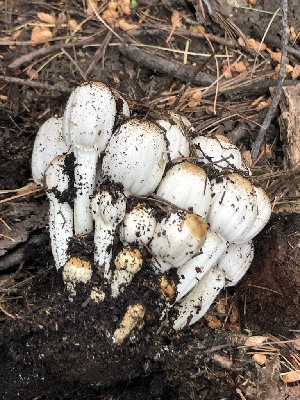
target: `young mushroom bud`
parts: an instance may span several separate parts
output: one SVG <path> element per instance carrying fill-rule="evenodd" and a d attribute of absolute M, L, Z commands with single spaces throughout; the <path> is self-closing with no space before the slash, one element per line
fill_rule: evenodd
<path fill-rule="evenodd" d="M 112 297 L 116 297 L 120 294 L 122 285 L 124 287 L 129 285 L 133 278 L 136 273 L 140 271 L 143 261 L 141 253 L 138 249 L 134 249 L 128 246 L 122 249 L 116 257 L 114 261 L 115 267 L 116 267 L 113 276 L 111 284 Z"/>
<path fill-rule="evenodd" d="M 156 224 L 156 220 L 153 214 L 153 209 L 144 203 L 139 203 L 134 206 L 132 210 L 126 213 L 124 219 L 121 224 L 119 231 L 120 239 L 125 246 L 129 244 L 135 244 L 139 247 L 143 247 L 143 246 L 148 244 L 152 238 Z"/>
<path fill-rule="evenodd" d="M 231 243 L 222 257 L 219 261 L 218 268 L 224 272 L 226 279 L 226 286 L 235 286 L 245 274 L 250 266 L 254 256 L 254 249 L 252 241 L 241 244 Z"/>
<path fill-rule="evenodd" d="M 178 269 L 177 273 L 180 279 L 180 281 L 177 286 L 177 295 L 176 302 L 182 299 L 189 291 L 193 289 L 195 285 L 199 282 L 212 267 L 216 265 L 218 260 L 222 257 L 227 248 L 227 243 L 221 236 L 214 232 L 208 230 L 207 233 L 206 239 L 199 253 L 180 268 Z"/>
<path fill-rule="evenodd" d="M 161 181 L 157 189 L 157 195 L 185 210 L 194 212 L 204 218 L 206 217 L 210 207 L 211 199 L 211 187 L 210 182 L 205 172 L 201 167 L 189 162 L 184 162 L 177 164 L 167 171 L 166 175 Z"/>
<path fill-rule="evenodd" d="M 37 184 L 42 185 L 43 183 L 44 174 L 51 161 L 57 156 L 68 152 L 69 146 L 65 142 L 62 135 L 62 118 L 58 118 L 52 117 L 44 122 L 41 126 L 38 132 L 34 142 L 32 157 L 32 175 L 34 180 Z"/>
<path fill-rule="evenodd" d="M 178 313 L 173 326 L 175 330 L 179 330 L 198 321 L 206 313 L 216 297 L 224 286 L 225 284 L 225 278 L 224 273 L 216 268 L 212 268 L 197 284 L 191 292 L 179 303 L 175 307 L 175 309 Z"/>
<path fill-rule="evenodd" d="M 120 190 L 112 184 L 108 188 L 99 188 L 96 194 L 93 198 L 91 202 L 92 213 L 95 224 L 94 245 L 95 243 L 94 261 L 96 265 L 108 280 L 111 274 L 110 267 L 112 255 L 112 248 L 117 226 L 124 219 L 126 208 L 126 198 Z"/>
<path fill-rule="evenodd" d="M 268 221 L 270 217 L 271 213 L 271 205 L 270 200 L 266 193 L 261 187 L 254 187 L 257 201 L 257 215 L 250 229 L 245 231 L 242 236 L 235 241 L 237 243 L 244 243 L 249 241 L 255 237 L 264 227 Z"/>
<path fill-rule="evenodd" d="M 171 213 L 170 215 L 164 218 L 157 225 L 154 232 L 153 238 L 149 246 L 153 256 L 153 264 L 160 272 L 164 272 L 172 268 L 178 268 L 185 264 L 189 260 L 197 253 L 203 245 L 206 237 L 207 225 L 204 219 L 195 213 L 189 213 L 181 210 L 181 211 Z"/>
<path fill-rule="evenodd" d="M 130 195 L 134 196 L 143 195 L 148 195 L 154 191 L 158 185 L 163 175 L 167 161 L 167 145 L 162 130 L 156 125 L 150 122 L 131 119 L 120 127 L 112 136 L 107 146 L 103 160 L 102 169 L 102 175 L 110 178 L 113 182 L 122 184 L 124 188 L 124 192 L 126 196 Z"/>
<path fill-rule="evenodd" d="M 92 277 L 92 270 L 90 262 L 76 257 L 71 257 L 64 266 L 62 276 L 63 274 L 63 279 L 67 286 L 67 288 L 70 292 L 71 297 L 76 296 L 75 286 L 80 283 L 86 283 L 90 281 Z"/>
<path fill-rule="evenodd" d="M 215 136 L 211 137 L 203 136 L 199 136 L 195 137 L 192 141 L 195 147 L 197 156 L 200 161 L 206 164 L 208 163 L 212 163 L 216 169 L 220 171 L 225 168 L 229 168 L 244 169 L 241 154 L 238 148 L 226 137 L 217 133 Z"/>
<path fill-rule="evenodd" d="M 120 346 L 126 338 L 136 329 L 142 329 L 144 323 L 143 319 L 145 314 L 145 307 L 141 304 L 137 304 L 128 306 L 127 310 L 122 320 L 118 329 L 114 333 L 114 342 Z"/>
<path fill-rule="evenodd" d="M 112 92 L 105 84 L 101 83 L 92 82 L 86 83 L 75 89 L 68 100 L 63 118 L 63 133 L 66 143 L 71 146 L 76 159 L 75 164 L 75 188 L 77 189 L 76 196 L 74 203 L 74 215 L 75 233 L 78 234 L 91 232 L 93 228 L 93 223 L 90 208 L 90 199 L 95 188 L 95 180 L 97 163 L 99 155 L 105 148 L 111 136 L 113 129 L 117 112 L 116 105 L 116 101 Z"/>
<path fill-rule="evenodd" d="M 66 263 L 68 257 L 67 254 L 69 240 L 73 235 L 73 212 L 72 208 L 68 202 L 69 198 L 65 197 L 69 187 L 69 176 L 67 173 L 65 164 L 66 156 L 57 156 L 50 164 L 45 173 L 45 182 L 46 192 L 50 202 L 50 211 L 49 226 L 52 251 L 56 267 L 58 269 Z"/>
<path fill-rule="evenodd" d="M 224 177 L 217 178 L 212 184 L 212 201 L 207 220 L 210 225 L 210 230 L 217 232 L 229 242 L 234 242 L 242 237 L 243 233 L 248 231 L 252 226 L 255 220 L 257 213 L 257 201 L 254 188 L 249 181 L 236 173 L 232 173 Z"/>

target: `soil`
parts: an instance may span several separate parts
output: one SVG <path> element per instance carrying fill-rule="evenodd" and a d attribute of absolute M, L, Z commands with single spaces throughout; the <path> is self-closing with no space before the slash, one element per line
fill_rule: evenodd
<path fill-rule="evenodd" d="M 77 294 L 71 302 L 60 273 L 55 270 L 50 244 L 48 228 L 48 201 L 44 191 L 32 182 L 30 163 L 33 141 L 40 125 L 50 116 L 61 115 L 70 91 L 85 80 L 99 80 L 120 91 L 136 114 L 159 113 L 171 108 L 189 117 L 196 129 L 206 134 L 215 129 L 227 135 L 239 146 L 245 157 L 251 150 L 269 104 L 269 87 L 263 83 L 274 75 L 275 62 L 265 50 L 260 60 L 267 60 L 251 77 L 234 72 L 231 84 L 221 79 L 216 105 L 215 100 L 216 88 L 204 92 L 200 98 L 194 97 L 191 90 L 210 86 L 218 75 L 214 57 L 202 58 L 194 53 L 211 53 L 211 42 L 217 54 L 229 53 L 235 57 L 237 49 L 242 53 L 246 68 L 251 69 L 254 62 L 253 52 L 237 44 L 238 26 L 244 35 L 260 40 L 271 18 L 269 14 L 212 1 L 215 13 L 208 15 L 204 1 L 205 17 L 199 7 L 200 1 L 141 1 L 126 19 L 130 23 L 140 22 L 140 28 L 130 33 L 117 28 L 111 33 L 94 14 L 77 33 L 77 39 L 85 38 L 88 42 L 63 48 L 70 33 L 59 16 L 82 22 L 87 17 L 82 5 L 75 1 L 37 1 L 34 8 L 29 1 L 0 2 L 2 19 L 1 42 L 0 179 L 0 397 L 6 400 L 23 399 L 122 399 L 126 400 L 151 399 L 173 400 L 194 399 L 209 400 L 300 399 L 299 379 L 285 385 L 281 375 L 290 371 L 290 365 L 299 370 L 300 294 L 299 237 L 300 219 L 298 207 L 291 213 L 273 213 L 271 220 L 255 241 L 255 257 L 249 272 L 237 286 L 221 293 L 218 300 L 224 299 L 227 307 L 224 315 L 213 305 L 208 315 L 192 327 L 176 332 L 171 330 L 172 311 L 161 321 L 160 316 L 166 303 L 158 290 L 159 282 L 150 267 L 139 272 L 120 298 L 112 299 L 105 287 L 106 301 L 98 303 L 89 300 L 90 289 L 98 283 L 96 273 L 91 284 L 76 287 Z M 265 137 L 265 145 L 252 169 L 254 182 L 265 187 L 273 202 L 275 212 L 277 205 L 287 203 L 289 211 L 298 200 L 287 191 L 299 181 L 299 174 L 284 170 L 284 157 L 278 124 L 274 118 Z M 146 309 L 147 321 L 119 346 L 112 338 L 129 305 L 140 304 Z M 179 10 L 183 24 L 174 33 L 170 49 L 184 50 L 188 38 L 190 42 L 188 65 L 182 63 L 182 55 L 170 52 L 166 53 L 157 48 L 152 52 L 137 46 L 138 55 L 123 45 L 138 42 L 152 46 L 166 47 L 166 41 L 171 30 L 171 14 Z M 33 44 L 30 40 L 33 22 L 38 23 L 37 11 L 57 16 L 56 24 L 49 25 L 53 34 L 51 42 Z M 269 28 L 265 42 L 273 52 L 280 48 L 281 18 L 279 14 Z M 93 241 L 89 237 L 73 244 L 72 252 L 91 257 Z M 289 26 L 296 27 L 300 17 L 296 1 L 289 3 Z M 289 41 L 289 56 L 291 65 L 298 65 L 300 57 L 296 41 Z M 189 27 L 197 23 L 205 26 L 210 42 L 190 33 Z M 281 2 L 258 1 L 255 9 L 274 13 Z M 266 341 L 248 345 L 247 339 L 264 335 Z M 254 353 L 267 356 L 265 363 L 260 364 L 253 360 Z M 225 29 L 218 12 L 230 23 Z M 209 322 L 209 316 L 218 321 L 216 326 Z M 288 74 L 286 84 L 295 84 Z M 264 100 L 267 106 L 256 108 Z M 218 38 L 227 41 L 228 47 L 223 44 Z M 220 61 L 219 69 L 226 61 Z"/>

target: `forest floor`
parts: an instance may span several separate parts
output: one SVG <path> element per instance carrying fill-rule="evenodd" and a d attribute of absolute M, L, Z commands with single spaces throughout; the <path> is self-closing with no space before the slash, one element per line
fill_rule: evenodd
<path fill-rule="evenodd" d="M 289 143 L 289 131 L 286 127 L 285 105 L 282 100 L 264 135 L 262 145 L 258 141 L 259 130 L 267 114 L 280 79 L 280 58 L 283 53 L 281 1 L 206 1 L 202 0 L 126 1 L 6 1 L 0 1 L 1 20 L 0 37 L 0 369 L 0 398 L 7 400 L 24 399 L 128 399 L 275 400 L 300 399 L 300 268 L 299 163 L 291 155 L 299 145 Z M 217 302 L 200 322 L 178 333 L 160 326 L 160 304 L 146 285 L 128 287 L 124 300 L 101 305 L 86 301 L 90 287 L 81 287 L 74 301 L 70 302 L 61 277 L 54 267 L 47 224 L 49 205 L 44 189 L 36 185 L 31 178 L 31 156 L 34 139 L 41 124 L 48 118 L 61 115 L 70 92 L 84 81 L 101 81 L 120 92 L 135 113 L 145 108 L 162 113 L 170 109 L 188 117 L 198 132 L 205 135 L 214 132 L 225 134 L 239 147 L 252 173 L 251 181 L 265 188 L 272 202 L 273 210 L 271 220 L 255 241 L 255 258 L 249 271 L 237 287 L 223 291 Z M 108 332 L 113 332 L 130 301 L 147 298 L 151 317 L 140 333 L 120 346 L 112 346 Z M 290 0 L 288 12 L 288 34 L 285 87 L 296 89 L 300 73 L 300 9 L 297 1 Z M 144 279 L 153 279 L 151 271 L 146 269 Z"/>

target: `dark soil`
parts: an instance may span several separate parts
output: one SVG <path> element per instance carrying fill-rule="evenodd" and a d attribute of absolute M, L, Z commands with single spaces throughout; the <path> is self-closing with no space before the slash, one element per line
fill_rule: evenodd
<path fill-rule="evenodd" d="M 0 65 L 1 69 L 0 156 L 0 398 L 5 400 L 26 399 L 122 399 L 127 400 L 150 399 L 175 400 L 192 399 L 211 400 L 300 399 L 299 387 L 285 387 L 278 374 L 289 369 L 280 361 L 300 352 L 290 342 L 287 346 L 274 344 L 273 349 L 243 346 L 248 336 L 269 334 L 282 340 L 294 339 L 300 330 L 299 307 L 300 284 L 299 247 L 300 214 L 273 214 L 270 222 L 256 240 L 256 255 L 250 270 L 239 285 L 221 294 L 238 306 L 238 317 L 233 328 L 224 322 L 230 314 L 221 316 L 211 310 L 222 322 L 222 329 L 212 329 L 202 320 L 193 327 L 176 334 L 170 329 L 167 315 L 163 323 L 158 319 L 164 304 L 157 290 L 157 278 L 147 269 L 137 275 L 120 300 L 109 300 L 98 304 L 89 300 L 90 286 L 77 288 L 77 295 L 71 303 L 60 274 L 54 269 L 47 227 L 48 202 L 43 191 L 32 184 L 30 165 L 32 146 L 38 128 L 49 116 L 60 115 L 71 90 L 85 80 L 99 80 L 107 83 L 121 92 L 138 115 L 149 107 L 156 112 L 173 107 L 189 117 L 199 131 L 206 133 L 215 126 L 234 140 L 243 151 L 250 151 L 257 133 L 257 126 L 264 118 L 266 110 L 257 110 L 251 103 L 260 96 L 269 96 L 268 86 L 263 84 L 273 73 L 274 61 L 252 76 L 246 86 L 234 86 L 234 94 L 221 86 L 215 114 L 213 108 L 215 88 L 204 95 L 203 103 L 188 107 L 184 94 L 189 87 L 193 73 L 180 69 L 182 58 L 156 51 L 150 54 L 150 59 L 159 54 L 163 60 L 170 58 L 176 65 L 176 73 L 172 73 L 166 65 L 156 69 L 141 51 L 136 60 L 125 46 L 107 46 L 118 41 L 94 16 L 84 26 L 82 37 L 98 34 L 88 47 L 81 46 L 67 47 L 64 54 L 51 58 L 55 51 L 46 53 L 47 62 L 38 54 L 12 68 L 12 62 L 41 48 L 50 49 L 48 44 L 33 45 L 29 42 L 32 26 L 27 23 L 36 20 L 36 11 L 58 15 L 63 13 L 81 22 L 86 17 L 80 2 L 37 1 L 34 10 L 30 1 L 0 2 L 2 40 L 11 40 L 12 33 L 19 32 L 16 44 L 1 44 Z M 135 23 L 140 17 L 139 10 L 146 11 L 148 6 L 151 17 L 133 37 L 147 45 L 166 47 L 166 39 L 171 31 L 170 18 L 173 11 L 180 10 L 185 25 L 191 19 L 204 25 L 207 33 L 230 41 L 216 14 L 203 18 L 198 1 L 143 1 L 128 19 Z M 267 185 L 272 201 L 280 197 L 282 187 L 286 187 L 285 177 L 276 173 L 282 169 L 283 155 L 278 126 L 274 119 L 264 141 L 272 150 L 271 157 L 263 153 L 253 169 L 255 182 Z M 260 40 L 271 15 L 239 8 L 233 9 L 216 0 L 213 7 L 251 37 Z M 145 325 L 119 346 L 113 343 L 112 336 L 129 304 L 143 303 L 147 311 Z M 200 59 L 191 54 L 188 67 L 199 67 L 207 82 L 199 87 L 209 86 L 216 78 L 215 59 Z M 281 17 L 276 17 L 266 36 L 266 43 L 274 51 L 280 47 Z M 211 52 L 209 42 L 191 37 L 190 52 Z M 300 18 L 298 2 L 290 1 L 289 25 L 296 27 Z M 275 12 L 281 2 L 257 1 L 257 9 Z M 267 363 L 261 367 L 252 360 L 254 352 L 267 352 Z M 186 39 L 183 32 L 174 36 L 173 47 L 184 50 Z M 293 65 L 299 63 L 300 56 L 295 44 L 290 43 L 290 58 Z M 28 82 L 26 69 L 30 67 L 39 72 L 36 80 Z M 132 35 L 115 29 L 127 44 L 131 42 Z M 70 34 L 65 27 L 59 27 L 54 39 L 64 35 Z M 213 42 L 216 52 L 224 53 L 224 45 Z M 253 53 L 245 51 L 243 58 L 253 63 Z M 254 89 L 251 80 L 255 78 L 260 83 Z M 7 78 L 18 78 L 17 83 Z"/>

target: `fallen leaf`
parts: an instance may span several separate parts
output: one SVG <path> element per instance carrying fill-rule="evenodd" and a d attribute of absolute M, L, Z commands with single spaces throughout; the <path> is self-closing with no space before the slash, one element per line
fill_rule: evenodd
<path fill-rule="evenodd" d="M 31 67 L 28 71 L 27 69 L 27 73 L 26 71 L 28 77 L 32 80 L 40 78 L 39 77 L 38 72 L 32 68 Z"/>
<path fill-rule="evenodd" d="M 227 65 L 223 65 L 222 70 L 223 68 L 223 73 L 225 78 L 230 78 L 232 77 L 231 66 L 226 64 Z"/>
<path fill-rule="evenodd" d="M 131 1 L 129 0 L 120 0 L 119 3 L 119 5 L 121 9 L 124 14 L 129 15 L 131 13 L 131 9 L 130 5 Z"/>
<path fill-rule="evenodd" d="M 295 64 L 292 74 L 292 79 L 295 80 L 300 76 L 300 66 L 298 63 L 296 66 Z"/>
<path fill-rule="evenodd" d="M 267 49 L 265 44 L 255 40 L 256 39 L 251 38 L 249 39 L 248 40 L 248 44 L 251 48 L 257 52 L 263 50 Z"/>
<path fill-rule="evenodd" d="M 285 383 L 293 383 L 299 381 L 300 381 L 300 370 L 293 370 L 286 373 L 282 373 L 280 374 L 282 379 Z"/>
<path fill-rule="evenodd" d="M 93 14 L 95 9 L 97 12 L 98 10 L 98 0 L 88 0 L 88 3 L 86 11 L 87 16 L 89 16 Z"/>
<path fill-rule="evenodd" d="M 238 62 L 232 67 L 232 70 L 237 72 L 240 73 L 245 72 L 247 69 L 245 63 L 242 61 Z"/>
<path fill-rule="evenodd" d="M 55 24 L 56 22 L 56 17 L 50 14 L 45 13 L 41 12 L 37 13 L 37 17 L 41 20 L 40 21 L 50 24 Z"/>
<path fill-rule="evenodd" d="M 171 17 L 172 30 L 173 29 L 178 28 L 182 28 L 183 26 L 183 25 L 181 21 L 180 13 L 178 11 L 174 11 Z"/>
<path fill-rule="evenodd" d="M 245 346 L 250 347 L 256 346 L 261 344 L 267 341 L 268 339 L 268 337 L 262 336 L 250 336 L 245 342 Z"/>
<path fill-rule="evenodd" d="M 35 43 L 37 43 L 45 41 L 51 38 L 52 37 L 52 33 L 48 27 L 42 26 L 34 26 L 31 33 L 31 41 Z"/>
<path fill-rule="evenodd" d="M 257 364 L 261 365 L 264 365 L 266 362 L 267 358 L 265 354 L 257 353 L 256 353 L 252 356 L 253 362 L 254 360 Z"/>
<path fill-rule="evenodd" d="M 125 19 L 119 19 L 117 23 L 118 26 L 121 30 L 126 31 L 130 30 L 139 29 L 139 24 L 135 24 L 126 22 Z"/>
<path fill-rule="evenodd" d="M 205 33 L 205 27 L 201 25 L 191 25 L 189 29 L 190 31 L 203 34 Z"/>
<path fill-rule="evenodd" d="M 80 25 L 78 24 L 76 20 L 72 19 L 71 18 L 68 22 L 68 26 L 69 28 L 72 32 L 77 31 L 81 31 L 82 29 Z"/>
<path fill-rule="evenodd" d="M 113 25 L 117 19 L 118 19 L 119 15 L 117 11 L 110 9 L 108 9 L 103 12 L 102 17 L 105 22 L 110 25 Z"/>

